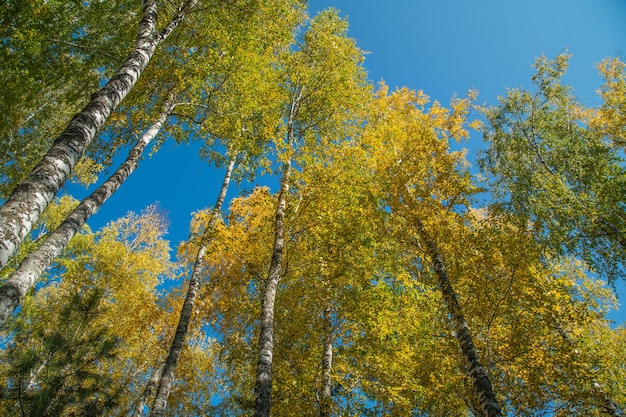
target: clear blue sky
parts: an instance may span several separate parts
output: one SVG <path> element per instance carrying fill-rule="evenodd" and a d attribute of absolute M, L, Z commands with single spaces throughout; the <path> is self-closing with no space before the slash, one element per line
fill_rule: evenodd
<path fill-rule="evenodd" d="M 343 16 L 347 16 L 350 24 L 350 36 L 356 39 L 361 48 L 369 52 L 365 64 L 370 80 L 376 82 L 382 79 L 393 88 L 403 86 L 423 91 L 434 99 L 446 104 L 453 94 L 464 95 L 471 87 L 480 90 L 479 101 L 495 105 L 498 96 L 505 93 L 507 87 L 531 87 L 532 63 L 541 53 L 553 58 L 566 49 L 573 55 L 566 82 L 574 87 L 575 94 L 587 105 L 597 105 L 599 101 L 596 91 L 601 81 L 594 67 L 602 58 L 619 55 L 626 60 L 626 0 L 483 0 L 479 1 L 457 0 L 426 1 L 422 0 L 314 0 L 309 2 L 311 13 L 330 7 L 338 8 Z M 146 206 L 157 201 L 169 213 L 171 242 L 175 245 L 187 237 L 192 212 L 214 204 L 222 173 L 200 161 L 194 146 L 182 146 L 174 149 L 169 141 L 154 158 L 143 161 L 139 168 L 89 223 L 95 228 L 132 210 L 139 212 Z M 467 146 L 474 150 L 482 146 L 481 137 L 473 137 Z M 626 317 L 625 312 L 611 317 L 622 323 Z M 626 300 L 626 292 L 622 286 L 622 298 Z"/>

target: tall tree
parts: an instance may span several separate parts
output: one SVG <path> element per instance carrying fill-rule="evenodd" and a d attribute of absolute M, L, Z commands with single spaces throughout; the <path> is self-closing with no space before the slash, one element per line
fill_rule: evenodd
<path fill-rule="evenodd" d="M 204 266 L 207 243 L 220 216 L 222 205 L 225 199 L 233 170 L 237 159 L 233 157 L 227 168 L 219 195 L 212 211 L 211 217 L 200 239 L 200 244 L 196 256 L 183 305 L 181 311 L 175 334 L 160 376 L 150 416 L 165 416 L 168 396 L 174 379 L 174 375 L 189 327 L 194 305 Z"/>
<path fill-rule="evenodd" d="M 219 384 L 225 388 L 221 394 L 222 400 L 218 408 L 223 414 L 251 413 L 254 402 L 253 394 L 250 389 L 254 383 L 254 365 L 256 358 L 254 351 L 254 338 L 255 322 L 258 316 L 257 305 L 260 301 L 261 283 L 257 281 L 266 271 L 269 258 L 269 246 L 258 244 L 271 240 L 271 221 L 274 208 L 272 196 L 266 188 L 257 188 L 247 197 L 234 198 L 231 202 L 226 220 L 217 223 L 206 253 L 206 273 L 210 274 L 210 280 L 200 288 L 200 302 L 203 307 L 199 309 L 205 322 L 212 324 L 221 341 L 220 360 L 221 374 L 224 378 Z M 201 211 L 195 214 L 192 223 L 192 233 L 196 235 L 201 234 L 211 216 L 210 212 Z M 197 247 L 192 240 L 180 248 L 181 255 L 193 263 L 197 253 Z"/>
<path fill-rule="evenodd" d="M 89 217 L 100 209 L 102 205 L 122 184 L 136 168 L 144 150 L 159 132 L 175 106 L 173 94 L 165 104 L 164 108 L 158 119 L 142 136 L 130 152 L 125 162 L 118 168 L 114 174 L 79 204 L 55 230 L 47 235 L 39 247 L 27 255 L 18 268 L 0 287 L 0 324 L 4 324 L 10 315 L 17 307 L 42 274 L 63 251 L 71 239 L 87 221 Z"/>
<path fill-rule="evenodd" d="M 260 320 L 260 328 L 255 390 L 255 404 L 254 413 L 256 417 L 269 416 L 271 408 L 272 374 L 272 361 L 274 346 L 274 312 L 277 289 L 284 268 L 283 259 L 286 242 L 285 217 L 289 195 L 289 190 L 294 164 L 307 143 L 313 143 L 341 135 L 339 128 L 354 117 L 354 112 L 367 91 L 364 72 L 361 66 L 363 60 L 362 53 L 356 46 L 353 40 L 347 37 L 347 23 L 340 19 L 335 10 L 328 10 L 313 18 L 308 29 L 302 37 L 302 42 L 285 62 L 285 86 L 284 137 L 277 140 L 278 158 L 281 163 L 281 177 L 276 206 L 272 255 L 263 293 Z"/>
<path fill-rule="evenodd" d="M 428 111 L 424 110 L 429 98 L 420 93 L 416 94 L 404 89 L 387 96 L 387 90 L 383 86 L 372 106 L 371 130 L 367 134 L 373 152 L 375 168 L 381 178 L 381 190 L 384 202 L 397 218 L 397 237 L 414 246 L 415 254 L 432 267 L 448 313 L 474 389 L 477 411 L 484 416 L 501 416 L 502 412 L 494 394 L 491 381 L 481 361 L 456 292 L 447 272 L 446 261 L 438 243 L 450 225 L 458 221 L 458 212 L 467 203 L 467 199 L 475 190 L 468 173 L 463 169 L 464 159 L 463 152 L 450 152 L 448 141 L 452 139 L 460 140 L 466 137 L 465 121 L 470 103 L 469 99 L 463 100 L 453 100 L 451 110 L 444 109 L 437 103 L 433 103 Z"/>
<path fill-rule="evenodd" d="M 266 131 L 275 128 L 267 122 L 272 119 L 275 102 L 271 98 L 276 87 L 272 70 L 276 54 L 284 49 L 290 33 L 300 14 L 298 2 L 280 0 L 260 5 L 255 5 L 250 11 L 245 27 L 239 28 L 240 32 L 222 34 L 228 41 L 218 45 L 221 54 L 233 55 L 224 59 L 218 56 L 218 61 L 225 61 L 221 70 L 208 73 L 209 91 L 201 95 L 209 97 L 200 131 L 226 147 L 226 155 L 221 156 L 213 149 L 217 143 L 206 144 L 205 151 L 209 150 L 209 158 L 219 165 L 224 159 L 228 160 L 225 176 L 218 197 L 200 237 L 187 291 L 174 337 L 157 387 L 151 415 L 156 416 L 164 415 L 179 358 L 190 324 L 197 294 L 205 268 L 205 255 L 216 224 L 220 218 L 222 208 L 232 177 L 239 171 L 239 180 L 242 175 L 254 173 L 267 143 Z M 266 23 L 271 20 L 277 24 L 274 29 L 269 29 Z M 267 74 L 266 79 L 258 79 L 258 72 Z M 284 12 L 277 16 L 277 10 Z M 264 103 L 258 97 L 263 97 Z"/>
<path fill-rule="evenodd" d="M 586 122 L 589 111 L 576 101 L 570 87 L 562 84 L 561 79 L 567 69 L 569 56 L 561 55 L 553 60 L 542 57 L 535 62 L 537 73 L 532 77 L 538 91 L 510 90 L 497 107 L 485 110 L 487 121 L 485 136 L 489 148 L 481 155 L 480 164 L 493 180 L 493 193 L 497 200 L 522 218 L 535 230 L 537 238 L 553 250 L 582 257 L 597 272 L 613 280 L 623 275 L 623 263 L 626 247 L 626 216 L 623 197 L 626 193 L 626 173 L 623 159 L 608 132 L 604 136 L 603 129 L 590 129 Z M 616 106 L 607 86 L 606 107 L 599 112 L 613 120 L 615 113 L 609 110 Z M 595 120 L 609 130 L 609 124 Z"/>
<path fill-rule="evenodd" d="M 0 267 L 4 266 L 57 192 L 83 154 L 86 148 L 112 112 L 133 87 L 160 43 L 167 38 L 189 12 L 195 7 L 197 0 L 191 0 L 183 2 L 173 18 L 159 32 L 157 28 L 157 5 L 155 0 L 144 0 L 142 18 L 139 24 L 135 47 L 129 54 L 126 60 L 117 73 L 106 85 L 92 96 L 90 101 L 83 110 L 74 116 L 65 130 L 56 140 L 46 155 L 25 180 L 20 183 L 0 209 Z"/>

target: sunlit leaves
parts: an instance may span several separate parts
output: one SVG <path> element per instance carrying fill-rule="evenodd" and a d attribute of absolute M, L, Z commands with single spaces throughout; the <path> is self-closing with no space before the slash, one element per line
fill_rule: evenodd
<path fill-rule="evenodd" d="M 471 382 L 432 265 L 425 241 L 436 242 L 480 356 L 504 411 L 513 415 L 601 415 L 610 400 L 624 405 L 624 328 L 611 328 L 604 314 L 616 302 L 601 278 L 621 276 L 624 256 L 624 63 L 608 58 L 598 66 L 603 79 L 600 107 L 587 109 L 562 82 L 569 57 L 537 60 L 534 91 L 510 89 L 497 107 L 485 110 L 485 122 L 469 120 L 476 92 L 443 105 L 420 92 L 381 86 L 373 96 L 363 68 L 364 54 L 348 36 L 346 21 L 331 9 L 309 19 L 300 1 L 206 1 L 158 53 L 123 108 L 109 120 L 109 132 L 91 152 L 105 166 L 113 154 L 102 152 L 129 142 L 171 92 L 177 98 L 173 123 L 162 140 L 204 142 L 201 156 L 219 165 L 234 157 L 241 168 L 236 179 L 252 179 L 260 170 L 292 161 L 285 201 L 285 246 L 274 313 L 273 412 L 277 415 L 319 415 L 322 411 L 322 353 L 329 340 L 333 347 L 330 409 L 333 415 L 465 415 L 476 411 Z M 94 233 L 86 227 L 77 237 L 2 335 L 3 412 L 17 414 L 21 404 L 34 413 L 128 415 L 165 354 L 187 286 L 172 284 L 192 264 L 212 213 L 200 210 L 193 217 L 191 238 L 178 249 L 183 268 L 173 264 L 165 237 L 166 221 L 155 207 L 141 214 L 131 214 Z M 241 415 L 251 412 L 262 294 L 267 278 L 276 221 L 277 195 L 259 186 L 232 201 L 223 219 L 206 234 L 206 263 L 190 331 L 170 398 L 171 415 Z M 50 2 L 10 3 L 2 18 L 6 114 L 1 125 L 10 145 L 0 150 L 0 198 L 49 144 L 31 139 L 51 136 L 63 114 L 70 114 L 87 87 L 97 85 L 129 47 L 139 12 L 135 3 Z M 474 195 L 482 190 L 470 173 L 463 145 L 470 129 L 484 129 L 489 148 L 482 157 L 496 205 L 475 208 Z M 76 201 L 63 196 L 45 213 L 33 236 L 21 246 L 24 253 L 36 246 L 43 235 L 60 223 Z M 101 166 L 89 159 L 74 170 L 83 183 L 93 182 Z M 220 404 L 210 402 L 217 391 Z"/>
<path fill-rule="evenodd" d="M 89 398 L 98 399 L 93 406 L 110 416 L 115 408 L 128 409 L 143 388 L 142 377 L 158 366 L 155 360 L 162 350 L 160 339 L 170 331 L 170 325 L 161 329 L 160 325 L 169 322 L 166 306 L 160 299 L 158 287 L 164 280 L 175 276 L 175 267 L 169 260 L 169 246 L 163 239 L 165 228 L 164 219 L 154 206 L 139 215 L 132 213 L 116 222 L 112 223 L 97 234 L 86 231 L 76 237 L 49 277 L 49 282 L 27 301 L 20 316 L 8 328 L 9 349 L 4 352 L 3 361 L 11 370 L 3 381 L 6 390 L 5 405 L 10 407 L 18 401 L 19 391 L 48 386 L 51 391 L 40 391 L 38 395 L 49 395 L 43 404 L 37 397 L 24 397 L 22 406 L 41 415 L 52 415 L 72 412 L 63 407 L 91 407 Z M 14 348 L 19 355 L 29 355 L 28 367 L 20 370 L 10 359 Z M 77 393 L 77 398 L 68 395 L 65 391 Z M 62 274 L 62 280 L 58 280 L 58 274 Z M 202 354 L 211 354 L 209 349 Z"/>
<path fill-rule="evenodd" d="M 598 65 L 599 72 L 604 79 L 604 83 L 599 92 L 603 102 L 602 106 L 598 109 L 591 112 L 589 123 L 592 128 L 597 130 L 608 138 L 617 146 L 623 148 L 626 146 L 626 64 L 618 58 L 607 58 Z"/>
<path fill-rule="evenodd" d="M 569 87 L 561 84 L 561 79 L 567 67 L 568 56 L 562 55 L 553 60 L 542 58 L 536 62 L 537 74 L 532 78 L 538 89 L 537 93 L 521 90 L 510 90 L 499 106 L 485 111 L 488 122 L 484 135 L 490 146 L 481 158 L 482 167 L 492 176 L 494 195 L 514 211 L 527 219 L 529 225 L 546 244 L 554 250 L 580 256 L 598 272 L 613 279 L 623 274 L 623 256 L 626 245 L 623 200 L 626 190 L 626 175 L 622 158 L 612 143 L 585 125 L 587 111 L 576 101 Z M 620 77 L 614 70 L 612 77 Z"/>

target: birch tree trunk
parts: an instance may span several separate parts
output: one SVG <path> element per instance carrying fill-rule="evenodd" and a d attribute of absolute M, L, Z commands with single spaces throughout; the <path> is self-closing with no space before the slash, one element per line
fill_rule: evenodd
<path fill-rule="evenodd" d="M 147 146 L 161 129 L 167 118 L 174 108 L 173 97 L 169 97 L 158 119 L 144 134 L 129 153 L 125 162 L 99 187 L 89 196 L 83 200 L 63 222 L 59 227 L 47 236 L 42 244 L 22 261 L 18 268 L 0 288 L 0 325 L 4 324 L 23 299 L 28 291 L 42 274 L 63 251 L 71 239 L 85 223 L 122 184 L 137 167 L 141 156 Z"/>
<path fill-rule="evenodd" d="M 455 291 L 449 279 L 442 255 L 437 246 L 427 233 L 422 222 L 418 219 L 416 223 L 418 233 L 425 245 L 433 265 L 448 313 L 451 318 L 458 342 L 465 360 L 468 374 L 472 381 L 480 413 L 487 417 L 502 417 L 502 412 L 493 392 L 492 384 L 488 375 L 480 361 L 469 327 L 465 319 Z"/>
<path fill-rule="evenodd" d="M 104 124 L 112 112 L 131 90 L 153 55 L 157 47 L 175 29 L 185 16 L 196 4 L 198 0 L 187 0 L 181 4 L 176 15 L 160 33 L 156 33 L 157 13 L 156 0 L 143 0 L 143 17 L 139 24 L 136 45 L 114 77 L 100 90 L 91 96 L 91 100 L 82 111 L 74 116 L 65 130 L 56 140 L 48 152 L 23 182 L 17 186 L 4 205 L 0 209 L 0 268 L 4 267 L 19 245 L 47 206 L 52 200 L 98 131 Z"/>
<path fill-rule="evenodd" d="M 271 408 L 271 390 L 272 384 L 271 375 L 273 355 L 274 315 L 274 308 L 276 293 L 282 270 L 282 262 L 285 245 L 285 228 L 284 223 L 287 204 L 287 196 L 289 192 L 289 182 L 291 170 L 291 159 L 284 163 L 275 217 L 276 221 L 274 232 L 274 242 L 268 276 L 263 295 L 260 323 L 260 330 L 255 390 L 255 402 L 254 417 L 269 417 Z"/>
<path fill-rule="evenodd" d="M 332 323 L 332 311 L 330 307 L 324 309 L 324 340 L 322 362 L 322 387 L 319 405 L 320 417 L 330 417 L 332 408 L 332 385 L 331 378 L 332 370 L 333 348 Z"/>
<path fill-rule="evenodd" d="M 292 165 L 291 155 L 283 166 L 283 172 L 281 180 L 275 217 L 276 221 L 274 232 L 274 240 L 268 276 L 264 291 L 260 321 L 260 329 L 257 368 L 256 372 L 254 417 L 269 417 L 271 408 L 271 396 L 272 382 L 271 375 L 273 355 L 274 315 L 274 307 L 276 294 L 282 270 L 282 262 L 285 245 L 285 228 L 284 224 Z M 293 147 L 295 135 L 294 126 L 297 114 L 304 91 L 304 87 L 296 87 L 290 107 L 287 126 L 287 146 Z"/>
<path fill-rule="evenodd" d="M 190 322 L 204 264 L 204 257 L 207 247 L 207 241 L 218 220 L 236 162 L 236 158 L 234 155 L 230 161 L 224 178 L 220 193 L 213 209 L 212 216 L 202 236 L 200 244 L 190 278 L 189 285 L 179 318 L 179 322 L 162 372 L 150 415 L 150 417 L 160 417 L 165 415 L 168 399 L 174 379 L 177 366 L 188 330 Z"/>
<path fill-rule="evenodd" d="M 154 371 L 151 376 L 134 409 L 131 417 L 140 417 L 144 415 L 144 409 L 156 386 L 157 385 L 163 370 L 163 364 L 156 369 Z"/>

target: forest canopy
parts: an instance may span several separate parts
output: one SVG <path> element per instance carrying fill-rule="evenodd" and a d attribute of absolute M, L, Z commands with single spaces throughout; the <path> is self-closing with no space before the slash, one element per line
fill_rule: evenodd
<path fill-rule="evenodd" d="M 394 88 L 368 79 L 364 52 L 349 34 L 348 21 L 333 8 L 311 13 L 302 0 L 240 0 L 126 1 L 6 1 L 0 12 L 1 33 L 0 200 L 0 414 L 8 416 L 354 416 L 623 416 L 626 411 L 626 330 L 606 317 L 618 305 L 615 284 L 624 281 L 626 246 L 626 64 L 617 56 L 598 62 L 599 105 L 580 101 L 565 80 L 572 55 L 537 56 L 529 88 L 511 88 L 493 105 L 482 104 L 473 89 L 444 103 L 407 87 Z M 194 198 L 204 201 L 192 214 L 186 240 L 172 246 L 167 208 L 154 204 L 93 229 L 89 220 L 151 155 L 169 152 L 164 143 L 198 148 L 197 159 L 213 167 L 215 183 L 193 185 Z M 471 161 L 465 141 L 476 134 L 485 140 Z M 175 177 L 172 184 L 193 183 L 191 178 Z"/>

